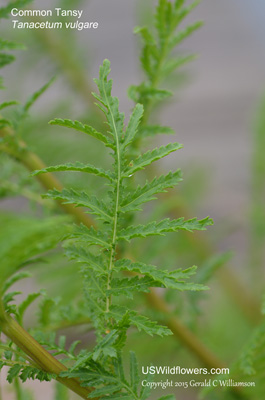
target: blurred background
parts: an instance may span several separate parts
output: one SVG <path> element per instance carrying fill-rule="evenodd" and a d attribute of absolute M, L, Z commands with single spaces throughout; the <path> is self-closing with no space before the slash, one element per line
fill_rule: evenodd
<path fill-rule="evenodd" d="M 174 90 L 174 98 L 159 111 L 159 118 L 162 124 L 172 127 L 176 133 L 171 139 L 184 144 L 184 149 L 167 158 L 160 170 L 181 168 L 185 178 L 174 201 L 190 217 L 196 216 L 200 218 L 210 215 L 216 221 L 209 233 L 200 234 L 197 250 L 191 250 L 188 242 L 183 244 L 184 252 L 178 256 L 181 268 L 186 261 L 204 264 L 207 256 L 200 254 L 199 247 L 209 254 L 216 252 L 220 254 L 232 250 L 233 254 L 227 267 L 232 274 L 240 276 L 239 292 L 233 287 L 229 287 L 228 278 L 220 274 L 221 288 L 215 277 L 209 284 L 211 291 L 203 301 L 197 329 L 209 347 L 230 362 L 234 360 L 236 352 L 240 350 L 253 328 L 251 317 L 244 317 L 239 293 L 241 284 L 247 286 L 253 304 L 259 303 L 264 284 L 260 276 L 264 277 L 263 241 L 256 241 L 255 210 L 261 201 L 260 196 L 265 178 L 253 179 L 258 174 L 255 160 L 262 157 L 261 150 L 265 140 L 259 135 L 263 112 L 262 99 L 265 87 L 265 4 L 263 0 L 203 0 L 188 18 L 187 23 L 202 20 L 205 25 L 181 45 L 179 51 L 198 54 L 197 60 L 184 69 L 178 81 L 169 83 Z M 21 135 L 48 165 L 66 161 L 86 161 L 102 159 L 102 163 L 109 162 L 99 148 L 84 147 L 85 140 L 70 132 L 62 132 L 59 128 L 48 126 L 46 122 L 55 117 L 77 119 L 83 121 L 97 119 L 95 109 L 88 93 L 96 88 L 91 78 L 97 77 L 99 66 L 106 57 L 111 61 L 114 94 L 120 98 L 120 106 L 127 116 L 133 106 L 127 95 L 128 86 L 138 84 L 143 78 L 139 63 L 141 41 L 132 33 L 135 26 L 150 23 L 151 10 L 156 4 L 155 0 L 136 1 L 126 0 L 113 0 L 61 1 L 45 1 L 45 8 L 57 6 L 84 9 L 82 21 L 98 21 L 99 27 L 95 30 L 73 31 L 69 32 L 13 30 L 9 19 L 1 23 L 0 32 L 2 37 L 17 40 L 26 44 L 27 50 L 18 54 L 16 62 L 3 70 L 6 90 L 1 92 L 2 100 L 17 99 L 22 102 L 56 74 L 57 80 L 36 103 L 24 125 Z M 6 181 L 2 178 L 5 195 L 0 202 L 1 210 L 25 214 L 32 214 L 32 204 L 24 197 L 5 187 Z M 154 339 L 152 346 L 143 363 L 155 362 L 163 347 L 165 351 L 161 362 L 173 362 L 172 353 L 173 339 L 166 347 L 161 340 Z M 178 347 L 177 355 L 188 366 L 194 362 L 188 352 Z M 38 400 L 48 399 L 49 385 L 45 385 L 45 392 L 38 386 Z M 62 180 L 65 185 L 78 185 L 74 177 L 63 174 Z M 182 399 L 198 399 L 197 391 L 193 393 L 181 393 Z M 43 0 L 34 0 L 33 9 L 44 8 Z M 165 245 L 157 259 L 170 257 Z M 257 252 L 261 253 L 258 267 L 253 269 Z M 193 322 L 185 313 L 181 316 L 193 327 Z M 132 335 L 131 342 L 136 345 L 137 337 Z M 157 143 L 169 140 L 164 138 L 158 138 Z M 8 389 L 3 400 L 9 400 Z M 7 2 L 0 0 L 0 5 L 4 6 Z M 230 295 L 223 295 L 224 288 Z M 148 346 L 144 340 L 142 346 Z"/>

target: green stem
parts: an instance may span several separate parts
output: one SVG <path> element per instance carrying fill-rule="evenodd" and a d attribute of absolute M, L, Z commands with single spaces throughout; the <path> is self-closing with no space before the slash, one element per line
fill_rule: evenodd
<path fill-rule="evenodd" d="M 16 396 L 16 400 L 23 400 L 23 394 L 22 392 L 20 383 L 18 378 L 16 377 L 14 380 L 14 385 Z"/>
<path fill-rule="evenodd" d="M 0 400 L 3 400 L 2 395 L 2 391 L 1 376 L 1 370 L 0 373 Z M 1 330 L 0 332 L 0 344 L 1 342 Z"/>
<path fill-rule="evenodd" d="M 93 388 L 85 388 L 80 386 L 80 382 L 76 379 L 70 378 L 61 378 L 60 373 L 68 369 L 48 352 L 27 332 L 14 320 L 10 317 L 4 314 L 0 310 L 0 327 L 2 332 L 18 346 L 21 350 L 27 354 L 30 358 L 38 367 L 48 373 L 56 375 L 56 380 L 64 385 L 84 399 L 87 399 L 89 394 L 93 391 Z"/>
<path fill-rule="evenodd" d="M 114 213 L 113 230 L 112 239 L 112 243 L 109 262 L 108 271 L 107 290 L 110 290 L 111 286 L 110 287 L 111 282 L 113 263 L 113 259 L 116 253 L 116 240 L 117 232 L 118 216 L 120 196 L 121 172 L 121 160 L 120 147 L 119 138 L 115 122 L 115 119 L 113 115 L 112 110 L 108 101 L 107 100 L 107 105 L 110 113 L 114 129 L 115 139 L 116 143 L 117 165 L 117 176 L 116 193 L 116 197 Z M 111 304 L 111 295 L 108 295 L 106 302 L 106 312 L 108 312 Z M 108 98 L 105 92 L 105 98 L 108 99 Z"/>

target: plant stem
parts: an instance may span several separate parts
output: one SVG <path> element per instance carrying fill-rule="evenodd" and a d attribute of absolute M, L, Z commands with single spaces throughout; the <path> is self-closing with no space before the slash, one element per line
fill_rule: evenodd
<path fill-rule="evenodd" d="M 116 251 L 116 240 L 117 232 L 118 216 L 120 197 L 121 174 L 121 161 L 120 148 L 119 137 L 116 125 L 114 116 L 112 112 L 112 109 L 109 103 L 107 103 L 114 129 L 115 138 L 116 144 L 117 166 L 117 174 L 116 193 L 116 197 L 114 215 L 112 241 L 109 264 L 108 273 L 107 290 L 110 290 L 110 285 L 112 274 L 113 259 L 115 255 Z M 106 302 L 106 312 L 109 312 L 111 301 L 111 295 L 108 295 Z M 106 94 L 106 99 L 108 98 Z"/>
<path fill-rule="evenodd" d="M 21 389 L 20 383 L 18 378 L 15 378 L 14 381 L 14 385 L 16 396 L 16 400 L 23 400 L 23 397 Z"/>
<path fill-rule="evenodd" d="M 61 372 L 65 371 L 68 369 L 48 352 L 27 332 L 14 320 L 10 317 L 6 315 L 0 315 L 1 331 L 8 337 L 22 350 L 28 355 L 39 368 L 51 374 L 56 374 L 56 380 L 61 383 L 80 396 L 81 398 L 86 399 L 93 389 L 94 388 L 85 388 L 80 386 L 80 382 L 76 379 L 70 378 L 63 378 L 59 376 Z"/>

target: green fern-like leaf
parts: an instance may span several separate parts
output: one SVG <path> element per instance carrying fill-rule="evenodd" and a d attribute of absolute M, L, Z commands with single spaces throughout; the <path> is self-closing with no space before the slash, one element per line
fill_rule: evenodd
<path fill-rule="evenodd" d="M 97 139 L 102 142 L 107 146 L 112 148 L 112 144 L 110 140 L 106 136 L 101 133 L 97 131 L 92 127 L 82 123 L 78 121 L 74 121 L 67 119 L 55 119 L 49 122 L 52 125 L 56 125 L 69 128 L 72 128 L 76 130 L 87 134 Z"/>
<path fill-rule="evenodd" d="M 196 266 L 189 268 L 185 270 L 178 270 L 171 272 L 164 270 L 158 270 L 155 266 L 151 265 L 147 265 L 143 263 L 138 262 L 132 262 L 129 260 L 124 259 L 122 260 L 118 260 L 115 264 L 115 268 L 119 271 L 124 271 L 135 272 L 150 278 L 154 281 L 151 281 L 149 286 L 169 288 L 181 290 L 204 290 L 207 288 L 205 286 L 198 284 L 193 284 L 184 282 L 196 273 Z"/>
<path fill-rule="evenodd" d="M 106 178 L 111 181 L 112 181 L 113 178 L 111 173 L 100 168 L 95 167 L 89 164 L 85 164 L 78 162 L 74 163 L 68 163 L 60 165 L 48 167 L 44 169 L 40 170 L 37 170 L 32 173 L 32 176 L 35 176 L 44 173 L 62 171 L 85 172 Z"/>
<path fill-rule="evenodd" d="M 107 236 L 102 232 L 96 230 L 92 227 L 88 229 L 85 225 L 81 224 L 80 226 L 77 226 L 75 230 L 71 236 L 79 241 L 84 242 L 85 242 L 90 245 L 98 245 L 106 249 L 110 249 L 111 245 L 109 244 L 107 240 Z"/>
<path fill-rule="evenodd" d="M 121 321 L 125 313 L 128 312 L 129 317 L 131 324 L 135 326 L 139 331 L 143 331 L 148 334 L 152 336 L 154 335 L 163 336 L 171 335 L 173 333 L 166 327 L 162 326 L 142 315 L 140 315 L 134 311 L 129 311 L 123 306 L 112 305 L 109 312 L 109 316 L 113 318 L 117 321 Z"/>
<path fill-rule="evenodd" d="M 83 291 L 87 314 L 96 331 L 97 342 L 93 350 L 82 351 L 76 356 L 65 350 L 65 338 L 61 337 L 58 344 L 53 335 L 49 338 L 38 337 L 38 341 L 57 354 L 62 354 L 75 361 L 71 369 L 60 376 L 78 378 L 84 386 L 94 387 L 90 398 L 144 400 L 150 395 L 148 387 L 138 393 L 139 379 L 137 360 L 133 353 L 130 357 L 130 379 L 126 378 L 120 352 L 124 346 L 128 329 L 132 326 L 149 335 L 166 336 L 172 334 L 170 330 L 127 306 L 121 306 L 117 300 L 121 296 L 132 298 L 135 293 L 149 291 L 150 287 L 168 288 L 179 290 L 205 290 L 206 286 L 189 282 L 197 267 L 169 271 L 121 257 L 126 242 L 136 238 L 143 238 L 156 235 L 163 235 L 168 232 L 203 230 L 213 222 L 208 218 L 200 220 L 195 218 L 187 220 L 180 218 L 175 220 L 165 219 L 159 222 L 151 222 L 144 225 L 129 225 L 132 213 L 141 209 L 142 205 L 154 199 L 156 195 L 178 184 L 182 178 L 180 170 L 157 177 L 134 190 L 131 176 L 158 160 L 183 147 L 178 143 L 171 143 L 147 152 L 131 160 L 131 150 L 138 141 L 145 110 L 141 104 L 136 105 L 129 120 L 127 129 L 124 125 L 124 114 L 120 112 L 118 99 L 112 96 L 112 82 L 108 77 L 110 70 L 110 62 L 105 60 L 99 70 L 99 79 L 94 80 L 98 87 L 98 94 L 94 94 L 100 108 L 105 115 L 108 128 L 107 135 L 77 121 L 54 119 L 51 124 L 67 127 L 87 134 L 101 141 L 111 153 L 114 160 L 110 172 L 89 164 L 75 163 L 68 163 L 35 171 L 34 175 L 60 171 L 73 171 L 90 173 L 108 179 L 108 191 L 102 199 L 72 189 L 52 190 L 45 197 L 87 208 L 90 213 L 100 219 L 97 228 L 82 225 L 77 226 L 69 233 L 65 247 L 67 257 L 81 265 L 80 269 L 83 279 Z M 168 33 L 174 31 L 173 20 L 180 11 L 173 3 L 160 0 L 159 5 L 162 14 L 157 21 L 159 32 L 159 42 L 162 47 Z M 170 92 L 151 85 L 144 85 L 135 90 L 147 99 L 161 99 L 169 96 Z M 49 323 L 54 302 L 45 298 L 41 305 L 42 315 L 42 323 Z M 155 45 L 149 31 L 143 30 L 142 34 L 151 47 Z M 149 126 L 148 130 L 154 134 L 160 130 L 157 126 Z M 159 54 L 159 49 L 151 48 L 152 58 Z M 172 63 L 184 63 L 183 59 L 172 59 Z M 120 276 L 122 272 L 129 272 L 131 276 Z M 161 127 L 161 133 L 169 129 Z M 171 64 L 163 64 L 169 68 Z"/>
<path fill-rule="evenodd" d="M 152 286 L 155 286 L 155 282 L 151 279 L 147 277 L 143 278 L 136 277 L 132 278 L 114 279 L 112 281 L 112 285 L 111 289 L 107 290 L 107 295 L 121 296 L 122 295 L 126 296 L 132 299 L 135 292 L 149 292 L 149 288 Z"/>
<path fill-rule="evenodd" d="M 74 260 L 80 263 L 87 265 L 87 268 L 89 268 L 94 271 L 97 275 L 104 275 L 106 271 L 105 264 L 104 266 L 105 261 L 103 257 L 99 255 L 100 256 L 96 256 L 83 247 L 79 247 L 71 245 L 70 247 L 69 244 L 66 248 L 66 254 L 69 259 Z"/>
<path fill-rule="evenodd" d="M 138 186 L 136 190 L 125 197 L 121 204 L 121 210 L 124 212 L 128 212 L 140 210 L 140 205 L 147 202 L 157 198 L 153 196 L 158 193 L 166 192 L 166 189 L 176 186 L 182 179 L 182 174 L 180 170 L 175 171 L 174 173 L 170 172 L 168 175 L 164 176 L 163 175 L 158 178 L 154 178 L 152 182 L 148 182 L 142 187 Z"/>
<path fill-rule="evenodd" d="M 138 157 L 133 161 L 131 161 L 130 165 L 126 168 L 123 174 L 123 177 L 129 177 L 135 173 L 136 172 L 143 169 L 147 166 L 156 161 L 168 155 L 173 152 L 182 148 L 182 145 L 178 143 L 171 143 L 165 146 L 161 146 L 160 148 L 149 151 Z"/>
<path fill-rule="evenodd" d="M 110 214 L 110 211 L 105 203 L 101 200 L 100 200 L 95 196 L 90 196 L 84 192 L 78 192 L 72 189 L 68 190 L 64 188 L 61 192 L 55 189 L 50 191 L 42 197 L 49 198 L 53 199 L 60 200 L 65 204 L 74 204 L 78 207 L 85 207 L 90 209 L 89 213 L 96 215 L 100 219 L 111 222 L 112 218 Z"/>
<path fill-rule="evenodd" d="M 154 30 L 146 27 L 136 27 L 134 32 L 140 35 L 143 42 L 143 47 L 141 57 L 141 64 L 147 78 L 145 81 L 138 85 L 131 86 L 129 90 L 129 95 L 135 102 L 143 104 L 147 115 L 139 131 L 138 137 L 140 138 L 140 131 L 144 128 L 147 123 L 148 118 L 156 106 L 173 94 L 162 87 L 164 81 L 186 64 L 194 60 L 195 55 L 175 55 L 173 52 L 175 48 L 202 26 L 202 22 L 196 22 L 184 28 L 180 29 L 180 24 L 200 2 L 198 0 L 186 7 L 186 2 L 178 0 L 171 1 L 167 0 L 159 0 L 153 20 Z"/>
<path fill-rule="evenodd" d="M 58 243 L 58 239 L 71 230 L 67 224 L 68 220 L 67 218 L 48 218 L 44 220 L 31 218 L 23 218 L 13 217 L 6 215 L 0 216 L 1 222 L 7 228 L 2 232 L 0 234 L 0 253 L 2 261 L 0 269 L 0 292 L 12 283 L 12 279 L 6 286 L 5 282 L 8 279 L 20 269 L 37 256 L 55 247 Z"/>
<path fill-rule="evenodd" d="M 119 237 L 121 240 L 125 240 L 129 241 L 134 238 L 139 237 L 143 237 L 161 235 L 163 236 L 166 232 L 175 232 L 179 230 L 183 230 L 191 232 L 194 230 L 205 230 L 207 226 L 213 225 L 213 221 L 208 217 L 202 220 L 198 220 L 195 218 L 185 221 L 183 217 L 175 220 L 165 219 L 157 223 L 156 222 L 152 222 L 146 225 L 130 226 L 127 228 L 120 231 Z"/>
<path fill-rule="evenodd" d="M 124 149 L 127 146 L 132 143 L 137 133 L 140 122 L 143 116 L 143 106 L 139 104 L 137 104 L 134 109 L 132 115 L 131 115 L 129 123 L 125 133 L 125 138 L 123 144 Z"/>

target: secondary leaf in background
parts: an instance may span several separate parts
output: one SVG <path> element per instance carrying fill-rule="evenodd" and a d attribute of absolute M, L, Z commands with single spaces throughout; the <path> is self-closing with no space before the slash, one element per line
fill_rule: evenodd
<path fill-rule="evenodd" d="M 65 217 L 57 217 L 44 219 L 28 218 L 23 218 L 9 215 L 0 215 L 1 225 L 6 227 L 0 234 L 0 252 L 2 263 L 1 261 L 0 273 L 0 283 L 1 291 L 6 279 L 7 279 L 18 270 L 28 261 L 37 256 L 55 247 L 63 236 L 70 232 L 71 228 L 66 223 L 70 220 Z"/>

